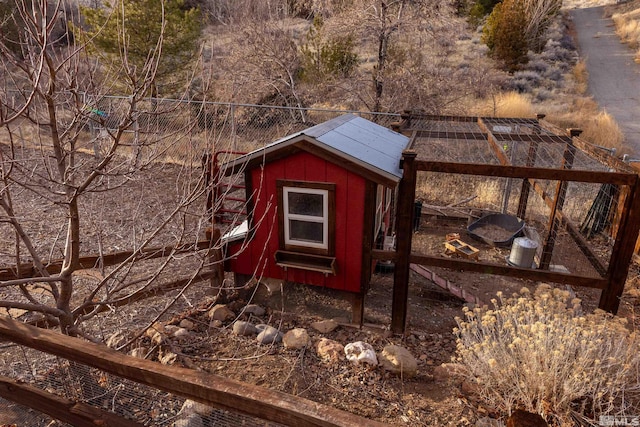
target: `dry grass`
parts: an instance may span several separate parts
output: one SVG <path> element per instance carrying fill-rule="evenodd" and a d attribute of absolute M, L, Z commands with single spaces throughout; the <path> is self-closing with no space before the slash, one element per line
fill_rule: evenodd
<path fill-rule="evenodd" d="M 630 4 L 633 9 L 625 11 L 621 11 L 612 14 L 612 20 L 614 21 L 616 28 L 616 33 L 620 38 L 623 43 L 627 43 L 632 49 L 636 49 L 636 62 L 640 62 L 640 2 L 634 2 Z"/>
<path fill-rule="evenodd" d="M 624 136 L 619 126 L 613 117 L 605 111 L 600 111 L 598 104 L 589 97 L 577 97 L 567 109 L 558 111 L 557 113 L 547 115 L 546 120 L 562 128 L 578 128 L 583 130 L 581 137 L 593 144 L 610 148 L 615 148 L 617 156 L 630 152 L 624 143 Z"/>
<path fill-rule="evenodd" d="M 528 96 L 515 92 L 498 93 L 487 100 L 478 103 L 478 109 L 477 114 L 484 116 L 499 117 L 522 118 L 528 118 L 535 117 L 535 113 L 533 105 Z"/>
<path fill-rule="evenodd" d="M 576 64 L 572 70 L 572 74 L 574 81 L 574 88 L 577 94 L 582 95 L 586 93 L 588 86 L 588 73 L 586 64 L 586 60 L 579 60 Z"/>

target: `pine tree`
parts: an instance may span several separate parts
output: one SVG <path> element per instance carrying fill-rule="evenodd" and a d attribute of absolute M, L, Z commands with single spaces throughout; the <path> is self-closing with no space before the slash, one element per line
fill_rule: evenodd
<path fill-rule="evenodd" d="M 132 79 L 141 79 L 154 70 L 156 75 L 150 96 L 157 97 L 159 92 L 170 93 L 186 80 L 188 65 L 196 59 L 199 51 L 199 41 L 202 31 L 202 25 L 199 8 L 184 8 L 184 0 L 117 0 L 113 6 L 109 5 L 102 9 L 82 8 L 81 12 L 87 27 L 84 31 L 74 26 L 74 32 L 82 40 L 91 44 L 93 52 L 109 63 L 120 67 L 124 79 L 131 88 L 136 86 Z"/>

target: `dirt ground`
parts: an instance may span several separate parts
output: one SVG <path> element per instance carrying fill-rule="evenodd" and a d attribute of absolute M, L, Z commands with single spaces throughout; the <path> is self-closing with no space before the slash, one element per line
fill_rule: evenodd
<path fill-rule="evenodd" d="M 454 356 L 456 344 L 452 331 L 465 303 L 412 271 L 410 285 L 407 334 L 390 335 L 393 273 L 377 273 L 373 275 L 370 290 L 365 299 L 365 324 L 362 329 L 349 323 L 351 307 L 347 298 L 330 290 L 291 284 L 270 290 L 261 284 L 251 301 L 246 297 L 228 302 L 237 314 L 247 302 L 259 303 L 268 311 L 258 319 L 250 319 L 243 314 L 240 319 L 269 324 L 284 331 L 299 327 L 307 329 L 314 343 L 324 336 L 344 344 L 357 341 L 369 342 L 379 353 L 388 343 L 406 347 L 418 361 L 418 375 L 413 378 L 402 378 L 389 374 L 380 367 L 356 366 L 345 360 L 334 363 L 323 362 L 312 348 L 301 350 L 286 349 L 281 345 L 259 346 L 253 337 L 240 337 L 233 334 L 230 323 L 211 328 L 207 312 L 217 303 L 206 283 L 199 283 L 178 299 L 176 291 L 96 318 L 97 328 L 105 339 L 118 330 L 139 332 L 163 310 L 167 301 L 176 301 L 161 319 L 162 323 L 178 325 L 184 318 L 194 323 L 194 329 L 187 339 L 169 340 L 161 346 L 153 346 L 148 337 L 142 337 L 132 347 L 148 347 L 149 358 L 156 360 L 169 353 L 177 355 L 175 364 L 289 393 L 393 425 L 436 426 L 459 426 L 474 425 L 477 419 L 487 416 L 504 417 L 463 390 L 462 384 L 434 379 L 434 369 Z M 150 171 L 143 189 L 119 199 L 121 211 L 116 214 L 123 219 L 109 228 L 111 211 L 104 209 L 104 225 L 101 229 L 110 232 L 108 238 L 127 235 L 128 223 L 124 203 L 140 204 L 138 200 L 130 200 L 133 195 L 153 195 L 143 206 L 150 212 L 137 218 L 151 218 L 175 196 L 154 186 L 172 187 L 171 177 L 178 176 L 179 169 L 166 166 Z M 487 303 L 499 289 L 508 295 L 524 286 L 534 287 L 535 283 L 501 277 L 440 269 L 437 274 L 470 291 Z M 473 243 L 464 232 L 465 224 L 455 221 L 435 223 L 426 217 L 414 239 L 431 253 L 443 253 L 443 234 L 452 231 L 462 231 L 461 239 Z M 619 313 L 632 320 L 633 327 L 640 326 L 637 316 L 640 306 L 639 270 L 635 265 L 630 274 L 629 287 Z M 31 213 L 34 224 L 56 229 L 60 226 L 46 210 L 33 209 Z M 311 322 L 324 319 L 337 319 L 342 325 L 330 333 L 321 334 L 310 327 Z M 576 289 L 576 294 L 591 308 L 597 304 L 598 292 Z M 478 245 L 482 250 L 481 256 L 503 261 L 508 252 Z M 98 247 L 96 234 L 85 235 L 84 248 Z M 53 230 L 38 230 L 43 246 L 52 244 L 46 237 Z M 170 273 L 183 278 L 186 270 L 177 268 Z M 105 249 L 116 250 L 117 242 L 108 240 Z M 126 187 L 117 196 L 128 195 Z M 9 246 L 3 254 L 9 260 Z M 141 182 L 131 184 L 141 188 Z M 29 198 L 25 203 L 36 203 Z"/>

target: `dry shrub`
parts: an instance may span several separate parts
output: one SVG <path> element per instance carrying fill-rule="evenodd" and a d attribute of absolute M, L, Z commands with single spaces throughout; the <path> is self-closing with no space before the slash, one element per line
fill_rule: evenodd
<path fill-rule="evenodd" d="M 605 111 L 604 110 L 584 121 L 581 127 L 583 132 L 580 136 L 594 144 L 610 148 L 616 148 L 617 153 L 622 149 L 623 145 L 624 136 L 617 123 L 613 117 Z"/>
<path fill-rule="evenodd" d="M 568 110 L 553 114 L 548 115 L 545 119 L 563 129 L 574 128 L 582 129 L 581 138 L 593 144 L 605 147 L 617 149 L 615 154 L 619 156 L 629 151 L 628 147 L 624 144 L 624 135 L 614 118 L 605 111 L 599 111 L 599 106 L 591 97 L 580 97 L 575 99 L 572 105 Z"/>
<path fill-rule="evenodd" d="M 635 62 L 640 62 L 640 8 L 623 13 L 617 13 L 613 14 L 612 19 L 614 21 L 616 28 L 616 32 L 623 43 L 628 43 L 631 48 L 637 49 Z"/>
<path fill-rule="evenodd" d="M 505 298 L 498 292 L 498 300 L 492 300 L 494 310 L 487 307 L 465 310 L 465 320 L 457 318 L 457 360 L 467 366 L 469 379 L 477 383 L 480 395 L 488 405 L 507 414 L 518 408 L 540 414 L 556 425 L 572 425 L 571 416 L 576 414 L 596 420 L 602 415 L 633 415 L 640 396 L 640 338 L 637 333 L 629 330 L 624 319 L 598 311 L 592 314 L 582 314 L 579 299 L 571 297 L 569 292 L 541 284 L 533 295 L 525 287 L 511 298 Z"/>
<path fill-rule="evenodd" d="M 536 117 L 533 106 L 529 98 L 525 95 L 515 92 L 507 92 L 495 95 L 490 99 L 486 101 L 479 112 L 480 115 L 497 117 L 526 118 Z"/>
<path fill-rule="evenodd" d="M 620 14 L 616 13 L 612 17 L 616 27 L 616 33 L 624 43 L 629 43 L 632 48 L 637 48 L 640 41 L 640 13 L 637 11 Z"/>
<path fill-rule="evenodd" d="M 575 89 L 578 94 L 582 95 L 587 92 L 588 84 L 588 73 L 586 63 L 587 62 L 583 60 L 579 60 L 573 68 L 572 73 L 575 83 Z"/>

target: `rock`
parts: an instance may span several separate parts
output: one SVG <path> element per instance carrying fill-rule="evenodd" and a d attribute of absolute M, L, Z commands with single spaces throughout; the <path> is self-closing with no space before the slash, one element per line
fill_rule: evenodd
<path fill-rule="evenodd" d="M 109 337 L 106 341 L 106 345 L 111 348 L 116 349 L 126 344 L 129 339 L 128 334 L 122 331 L 117 331 Z"/>
<path fill-rule="evenodd" d="M 168 335 L 172 335 L 171 336 L 181 327 L 179 327 L 175 325 L 166 325 L 164 328 L 163 332 Z"/>
<path fill-rule="evenodd" d="M 200 415 L 196 414 L 192 414 L 178 420 L 173 424 L 173 427 L 205 427 L 204 421 Z"/>
<path fill-rule="evenodd" d="M 480 391 L 480 387 L 479 386 L 475 381 L 463 380 L 460 386 L 461 392 L 465 395 L 470 396 L 474 396 L 478 395 Z"/>
<path fill-rule="evenodd" d="M 266 312 L 266 310 L 262 307 L 256 304 L 248 304 L 244 309 L 244 313 L 246 314 L 250 314 L 258 317 L 263 316 Z"/>
<path fill-rule="evenodd" d="M 129 352 L 129 355 L 135 357 L 144 359 L 147 353 L 148 353 L 148 349 L 145 347 L 140 347 L 134 349 Z"/>
<path fill-rule="evenodd" d="M 460 364 L 454 363 L 444 363 L 435 368 L 433 374 L 435 381 L 446 381 L 453 377 L 458 377 L 466 375 L 468 371 L 465 366 Z"/>
<path fill-rule="evenodd" d="M 254 325 L 249 322 L 243 321 L 239 321 L 234 322 L 233 327 L 233 332 L 235 335 L 244 336 L 255 335 L 258 333 L 258 329 Z"/>
<path fill-rule="evenodd" d="M 517 409 L 508 418 L 506 423 L 506 427 L 548 427 L 547 423 L 541 415 L 528 412 L 523 410 Z"/>
<path fill-rule="evenodd" d="M 301 349 L 310 345 L 311 344 L 311 340 L 306 329 L 302 328 L 297 328 L 289 331 L 284 335 L 283 339 L 283 343 L 286 348 Z"/>
<path fill-rule="evenodd" d="M 325 361 L 336 362 L 342 359 L 344 354 L 344 346 L 336 341 L 325 338 L 321 338 L 316 345 L 316 352 L 319 358 Z"/>
<path fill-rule="evenodd" d="M 159 357 L 159 360 L 161 364 L 166 365 L 173 365 L 177 359 L 177 355 L 176 354 L 171 352 L 167 352 Z"/>
<path fill-rule="evenodd" d="M 157 322 L 153 324 L 145 331 L 145 335 L 150 338 L 154 338 L 152 337 L 157 333 L 163 333 L 164 331 L 164 326 L 161 322 Z"/>
<path fill-rule="evenodd" d="M 328 320 L 313 322 L 310 326 L 317 331 L 321 333 L 327 333 L 331 332 L 336 329 L 339 325 L 336 321 L 332 319 L 328 319 Z"/>
<path fill-rule="evenodd" d="M 187 329 L 183 328 L 178 328 L 173 332 L 172 336 L 180 340 L 188 339 L 191 335 L 191 334 Z"/>
<path fill-rule="evenodd" d="M 186 415 L 197 414 L 203 416 L 209 416 L 214 410 L 214 408 L 210 406 L 204 404 L 187 398 L 183 404 L 180 410 L 180 415 Z"/>
<path fill-rule="evenodd" d="M 373 366 L 377 366 L 378 362 L 375 351 L 371 345 L 367 343 L 360 341 L 348 344 L 344 347 L 344 351 L 347 359 L 348 360 L 355 363 L 366 363 Z"/>
<path fill-rule="evenodd" d="M 216 304 L 209 312 L 209 318 L 214 320 L 218 320 L 224 322 L 235 318 L 235 313 L 229 309 L 226 305 L 222 304 Z"/>
<path fill-rule="evenodd" d="M 152 344 L 157 345 L 161 345 L 163 342 L 165 338 L 165 337 L 162 333 L 158 332 L 154 332 L 156 333 L 151 337 L 151 340 Z"/>
<path fill-rule="evenodd" d="M 395 374 L 401 375 L 408 378 L 415 376 L 417 372 L 417 361 L 409 351 L 404 347 L 393 345 L 387 345 L 379 355 L 379 361 L 385 370 L 389 371 Z"/>
<path fill-rule="evenodd" d="M 187 319 L 182 319 L 179 324 L 180 327 L 186 329 L 190 331 L 194 329 L 194 322 L 191 321 Z"/>
<path fill-rule="evenodd" d="M 260 332 L 256 338 L 259 344 L 266 344 L 277 343 L 282 340 L 282 333 L 278 329 L 268 326 Z"/>
<path fill-rule="evenodd" d="M 498 420 L 488 417 L 483 417 L 479 419 L 478 419 L 475 425 L 475 427 L 505 427 L 504 423 L 502 421 Z"/>
<path fill-rule="evenodd" d="M 219 320 L 215 319 L 210 322 L 209 327 L 211 329 L 215 329 L 219 328 L 223 326 L 223 322 Z"/>

